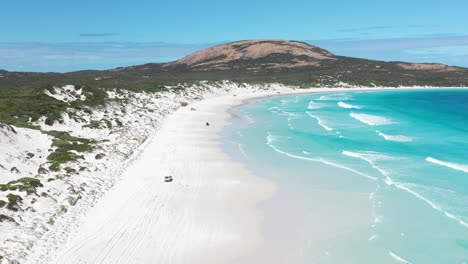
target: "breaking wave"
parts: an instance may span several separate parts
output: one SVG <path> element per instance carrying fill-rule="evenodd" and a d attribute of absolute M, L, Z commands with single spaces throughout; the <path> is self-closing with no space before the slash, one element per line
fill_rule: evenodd
<path fill-rule="evenodd" d="M 309 112 L 307 112 L 308 115 L 313 118 L 317 120 L 318 125 L 319 125 L 325 129 L 325 130 L 329 131 L 333 131 L 333 128 L 330 127 L 324 124 L 324 123 L 321 118 L 317 116 L 312 114 Z"/>
<path fill-rule="evenodd" d="M 310 158 L 297 155 L 289 153 L 278 148 L 273 144 L 276 139 L 280 138 L 280 137 L 272 135 L 271 133 L 268 133 L 267 140 L 267 145 L 270 147 L 275 151 L 281 154 L 292 158 L 304 160 L 309 161 L 318 162 L 329 165 L 334 167 L 343 169 L 354 173 L 369 179 L 373 180 L 377 180 L 377 178 L 361 172 L 351 168 L 345 166 L 319 157 Z"/>
<path fill-rule="evenodd" d="M 397 124 L 397 123 L 388 118 L 380 116 L 365 114 L 350 113 L 349 115 L 353 118 L 354 118 L 363 123 L 374 126 L 379 125 L 384 125 Z"/>
<path fill-rule="evenodd" d="M 468 173 L 468 165 L 455 163 L 447 162 L 439 160 L 436 159 L 431 157 L 427 157 L 425 160 L 431 163 L 439 165 L 450 168 L 455 170 L 462 171 Z"/>
<path fill-rule="evenodd" d="M 403 142 L 409 142 L 413 141 L 413 138 L 407 136 L 401 135 L 391 135 L 385 134 L 379 131 L 375 131 L 377 132 L 379 136 L 383 137 L 384 139 L 388 141 Z"/>
<path fill-rule="evenodd" d="M 341 101 L 337 103 L 337 105 L 343 108 L 350 109 L 361 109 L 361 107 L 350 104 L 348 104 L 342 101 Z"/>
<path fill-rule="evenodd" d="M 413 263 L 399 256 L 398 255 L 391 251 L 389 251 L 389 254 L 392 258 L 401 263 L 409 264 L 413 264 Z"/>
<path fill-rule="evenodd" d="M 342 101 L 349 100 L 352 98 L 349 94 L 339 93 L 337 94 L 332 94 L 320 96 L 317 100 L 324 101 Z"/>
<path fill-rule="evenodd" d="M 326 106 L 326 104 L 320 103 L 318 103 L 314 101 L 310 101 L 308 105 L 308 109 L 312 110 L 315 109 L 319 109 Z"/>

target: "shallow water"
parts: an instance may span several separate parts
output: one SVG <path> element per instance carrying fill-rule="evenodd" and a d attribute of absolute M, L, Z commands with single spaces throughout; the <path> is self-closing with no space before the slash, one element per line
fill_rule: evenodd
<path fill-rule="evenodd" d="M 224 135 L 251 169 L 276 181 L 280 189 L 275 202 L 263 206 L 268 209 L 265 232 L 270 244 L 281 248 L 289 245 L 298 249 L 295 253 L 291 249 L 289 258 L 294 259 L 293 263 L 468 263 L 468 90 L 403 90 L 321 93 L 268 98 L 255 101 L 232 110 L 238 117 L 227 127 Z M 278 223 L 269 219 L 286 218 L 289 222 L 288 232 L 279 236 Z M 283 242 L 275 243 L 281 237 Z"/>

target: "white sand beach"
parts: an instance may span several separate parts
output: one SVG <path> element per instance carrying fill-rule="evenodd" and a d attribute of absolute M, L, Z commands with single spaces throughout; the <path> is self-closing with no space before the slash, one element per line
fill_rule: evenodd
<path fill-rule="evenodd" d="M 229 95 L 202 101 L 191 105 L 176 112 L 165 120 L 162 127 L 137 161 L 126 170 L 122 180 L 89 212 L 84 223 L 66 244 L 52 263 L 225 263 L 254 250 L 262 244 L 259 228 L 262 217 L 256 206 L 260 202 L 271 196 L 275 188 L 273 183 L 251 174 L 240 164 L 233 161 L 223 152 L 216 141 L 217 135 L 223 128 L 229 115 L 226 110 L 253 95 L 237 96 Z M 168 183 L 163 181 L 165 175 L 172 175 L 175 181 Z M 277 93 L 272 91 L 262 95 Z"/>

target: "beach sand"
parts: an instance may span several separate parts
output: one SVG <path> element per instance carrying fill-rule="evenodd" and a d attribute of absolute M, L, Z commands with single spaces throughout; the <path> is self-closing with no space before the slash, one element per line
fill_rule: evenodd
<path fill-rule="evenodd" d="M 253 175 L 240 163 L 234 162 L 221 149 L 217 138 L 229 118 L 228 109 L 248 98 L 271 95 L 271 91 L 263 94 L 236 96 L 231 95 L 209 99 L 193 104 L 176 112 L 165 120 L 162 127 L 145 149 L 139 159 L 126 170 L 121 181 L 98 202 L 85 217 L 85 221 L 59 252 L 53 263 L 223 263 L 234 261 L 239 256 L 248 255 L 262 245 L 260 226 L 262 219 L 261 213 L 257 208 L 258 203 L 270 197 L 276 188 L 271 181 Z M 164 182 L 165 175 L 173 175 L 173 182 Z"/>

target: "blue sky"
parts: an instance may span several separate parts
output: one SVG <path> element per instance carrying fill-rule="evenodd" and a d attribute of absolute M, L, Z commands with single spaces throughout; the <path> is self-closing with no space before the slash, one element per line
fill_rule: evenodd
<path fill-rule="evenodd" d="M 323 47 L 338 55 L 352 56 L 383 60 L 400 60 L 420 62 L 439 62 L 454 65 L 468 66 L 468 20 L 466 16 L 468 1 L 403 0 L 383 1 L 357 0 L 353 1 L 323 0 L 256 1 L 252 0 L 223 1 L 205 0 L 191 1 L 183 0 L 161 1 L 134 0 L 130 1 L 88 0 L 72 1 L 46 0 L 40 1 L 17 0 L 3 2 L 0 11 L 0 22 L 2 26 L 0 37 L 0 69 L 21 71 L 67 71 L 87 69 L 103 69 L 152 62 L 161 62 L 174 60 L 200 49 L 225 42 L 246 39 L 288 39 L 305 41 Z"/>

